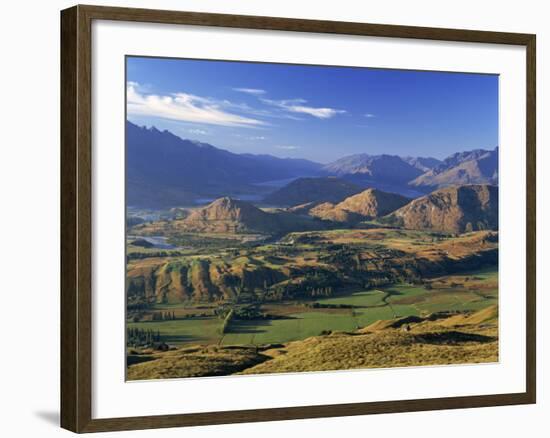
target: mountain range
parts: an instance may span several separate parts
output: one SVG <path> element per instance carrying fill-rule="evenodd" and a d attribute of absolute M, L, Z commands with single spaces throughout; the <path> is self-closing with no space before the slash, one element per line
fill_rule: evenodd
<path fill-rule="evenodd" d="M 355 154 L 340 159 L 323 167 L 324 171 L 330 174 L 350 179 L 360 183 L 369 185 L 382 183 L 400 185 L 406 184 L 423 173 L 419 168 L 411 164 L 401 157 L 394 155 L 379 155 Z"/>
<path fill-rule="evenodd" d="M 152 208 L 194 204 L 199 198 L 216 198 L 222 195 L 240 197 L 255 196 L 260 197 L 267 189 L 256 184 L 266 181 L 284 179 L 317 174 L 322 165 L 303 159 L 284 159 L 266 155 L 236 154 L 205 143 L 182 139 L 168 131 L 160 131 L 155 128 L 140 127 L 128 121 L 126 127 L 126 155 L 127 205 Z"/>
<path fill-rule="evenodd" d="M 358 154 L 347 156 L 325 165 L 304 159 L 280 158 L 269 155 L 237 154 L 206 143 L 183 139 L 167 131 L 142 127 L 126 122 L 126 200 L 128 206 L 144 208 L 166 208 L 202 204 L 224 196 L 273 205 L 290 206 L 312 202 L 324 201 L 336 203 L 367 188 L 375 188 L 382 191 L 396 193 L 412 198 L 420 197 L 436 189 L 455 185 L 474 184 L 498 184 L 498 148 L 455 153 L 444 160 L 427 157 Z"/>
<path fill-rule="evenodd" d="M 434 168 L 442 163 L 442 161 L 435 158 L 429 157 L 417 157 L 407 156 L 402 158 L 404 161 L 423 172 L 426 172 Z"/>
<path fill-rule="evenodd" d="M 153 225 L 143 224 L 137 225 L 135 229 L 146 233 L 152 231 L 148 227 L 153 226 L 155 232 L 159 232 L 158 226 L 166 227 L 159 231 L 164 235 L 177 232 L 224 233 L 258 233 L 274 235 L 295 231 L 320 230 L 333 226 L 340 227 L 342 222 L 350 227 L 362 221 L 377 220 L 383 224 L 408 229 L 460 233 L 483 230 L 498 230 L 498 187 L 489 185 L 466 185 L 439 189 L 425 196 L 412 200 L 396 194 L 386 193 L 376 189 L 368 189 L 358 194 L 348 197 L 336 204 L 329 202 L 312 202 L 285 209 L 272 209 L 265 211 L 248 202 L 225 197 L 217 199 L 206 206 L 194 210 L 186 217 L 169 222 L 163 221 Z"/>
<path fill-rule="evenodd" d="M 445 187 L 453 185 L 476 184 L 482 184 L 487 183 L 494 184 L 498 184 L 498 147 L 490 151 L 480 149 L 467 152 L 456 153 L 445 159 L 443 162 L 411 181 L 408 185 L 429 189 Z"/>

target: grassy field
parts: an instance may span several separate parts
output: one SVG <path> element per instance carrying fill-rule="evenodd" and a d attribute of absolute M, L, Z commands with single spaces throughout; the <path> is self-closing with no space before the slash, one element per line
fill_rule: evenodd
<path fill-rule="evenodd" d="M 179 318 L 186 314 L 197 312 L 197 307 L 178 305 L 160 305 L 155 309 L 160 311 L 167 310 L 174 311 L 179 319 L 164 321 L 129 322 L 127 326 L 158 331 L 163 341 L 171 345 L 198 344 L 243 345 L 260 345 L 272 343 L 282 343 L 299 340 L 318 335 L 325 331 L 352 331 L 369 325 L 376 321 L 411 316 L 425 316 L 431 313 L 445 311 L 475 311 L 496 304 L 498 299 L 498 273 L 496 268 L 481 271 L 432 279 L 429 287 L 422 285 L 401 284 L 365 291 L 350 292 L 329 298 L 321 298 L 314 301 L 331 307 L 312 308 L 304 304 L 313 302 L 272 303 L 266 306 L 265 311 L 279 319 L 233 321 L 224 334 L 221 329 L 223 320 L 215 316 Z M 353 306 L 350 308 L 337 308 L 338 305 Z"/>
<path fill-rule="evenodd" d="M 281 344 L 254 346 L 197 345 L 163 352 L 149 351 L 128 356 L 134 362 L 128 369 L 128 380 L 208 376 L 238 374 L 253 374 L 385 367 L 485 363 L 498 361 L 498 307 L 493 305 L 471 314 L 442 315 L 440 319 L 419 318 L 406 330 L 401 329 L 406 322 L 401 319 L 381 321 L 364 329 L 347 332 L 337 332 Z"/>
<path fill-rule="evenodd" d="M 223 322 L 219 319 L 210 317 L 206 318 L 180 319 L 176 320 L 128 323 L 129 328 L 151 329 L 155 332 L 159 331 L 163 341 L 171 345 L 194 344 L 208 344 L 217 343 L 220 338 L 220 329 Z"/>

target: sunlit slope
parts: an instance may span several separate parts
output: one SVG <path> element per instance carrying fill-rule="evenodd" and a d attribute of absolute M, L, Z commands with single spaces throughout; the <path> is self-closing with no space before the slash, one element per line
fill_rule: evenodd
<path fill-rule="evenodd" d="M 381 321 L 361 330 L 349 332 L 336 332 L 283 344 L 275 344 L 260 346 L 204 346 L 188 347 L 164 353 L 145 354 L 140 357 L 141 362 L 128 367 L 129 380 L 236 374 L 255 374 L 371 368 L 494 362 L 498 360 L 498 330 L 495 306 L 477 312 L 460 315 L 433 315 L 421 318 Z"/>

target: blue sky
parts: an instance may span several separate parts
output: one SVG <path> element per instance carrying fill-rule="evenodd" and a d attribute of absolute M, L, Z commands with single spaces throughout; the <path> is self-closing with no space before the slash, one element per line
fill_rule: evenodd
<path fill-rule="evenodd" d="M 455 152 L 479 148 L 492 149 L 498 145 L 498 76 L 491 75 L 277 64 L 154 58 L 127 57 L 127 117 L 134 123 L 168 130 L 181 137 L 201 141 L 238 153 L 270 154 L 281 157 L 305 158 L 324 163 L 349 155 L 358 153 L 445 157 Z"/>

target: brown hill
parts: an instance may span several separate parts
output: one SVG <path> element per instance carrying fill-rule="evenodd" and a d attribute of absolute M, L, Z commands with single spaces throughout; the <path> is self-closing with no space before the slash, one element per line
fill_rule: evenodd
<path fill-rule="evenodd" d="M 400 195 L 392 193 L 387 193 L 377 189 L 371 188 L 345 199 L 341 202 L 337 204 L 330 202 L 319 203 L 314 202 L 298 205 L 287 210 L 298 214 L 306 214 L 324 220 L 346 223 L 352 223 L 384 216 L 407 204 L 410 199 Z"/>
<path fill-rule="evenodd" d="M 323 221 L 327 221 L 351 224 L 362 220 L 362 216 L 344 210 L 336 209 L 334 203 L 330 202 L 311 202 L 287 208 L 285 211 L 293 215 L 307 216 L 319 219 Z"/>
<path fill-rule="evenodd" d="M 214 232 L 231 232 L 262 231 L 273 226 L 273 219 L 272 215 L 261 210 L 249 203 L 227 197 L 223 197 L 216 200 L 205 207 L 194 211 L 186 218 L 181 222 L 185 227 L 191 231 Z"/>
<path fill-rule="evenodd" d="M 498 187 L 489 185 L 464 185 L 466 186 L 451 187 L 437 190 L 426 196 L 414 200 L 385 218 L 390 222 L 409 229 L 430 230 L 459 233 L 490 229 L 498 229 Z"/>
<path fill-rule="evenodd" d="M 320 204 L 309 210 L 309 214 L 312 216 L 320 219 L 325 220 L 336 222 L 347 223 L 352 223 L 361 221 L 363 219 L 362 215 L 344 209 L 338 208 L 335 204 L 328 202 Z"/>
<path fill-rule="evenodd" d="M 335 177 L 320 177 L 316 178 L 298 178 L 287 185 L 267 196 L 264 200 L 265 203 L 273 205 L 288 206 L 298 205 L 313 202 L 338 202 L 348 197 L 361 191 L 360 187 L 356 185 Z"/>
<path fill-rule="evenodd" d="M 408 325 L 418 327 L 435 324 L 444 327 L 453 327 L 476 326 L 483 324 L 491 324 L 498 325 L 498 305 L 491 305 L 479 311 L 473 311 L 459 312 L 455 314 L 447 312 L 433 313 L 425 317 L 411 316 L 386 320 L 379 320 L 366 327 L 359 330 L 362 333 L 370 333 L 382 330 L 394 329 L 398 329 Z"/>
<path fill-rule="evenodd" d="M 351 333 L 338 332 L 323 336 L 311 337 L 301 341 L 297 341 L 286 344 L 281 348 L 267 349 L 260 353 L 271 358 L 243 370 L 238 374 L 256 374 L 289 372 L 379 368 L 384 367 L 438 365 L 473 363 L 488 363 L 498 361 L 498 330 L 496 324 L 486 325 L 471 324 L 466 326 L 440 325 L 438 321 L 410 325 L 410 332 L 391 327 L 373 332 L 356 331 Z"/>
<path fill-rule="evenodd" d="M 471 314 L 462 314 L 455 315 L 439 323 L 444 326 L 465 326 L 469 325 L 490 324 L 490 323 L 497 324 L 498 322 L 498 305 L 493 305 L 486 308 Z"/>
<path fill-rule="evenodd" d="M 370 188 L 358 194 L 347 198 L 343 201 L 336 205 L 335 209 L 344 210 L 361 215 L 367 218 L 374 218 L 386 215 L 409 203 L 410 199 L 400 195 L 392 193 L 388 193 L 372 188 Z"/>
<path fill-rule="evenodd" d="M 177 230 L 185 232 L 230 233 L 251 233 L 276 234 L 294 231 L 302 231 L 325 228 L 322 222 L 309 218 L 283 211 L 266 212 L 245 201 L 224 197 L 216 200 L 204 207 L 194 211 L 185 219 L 172 221 L 168 223 L 171 230 Z"/>
<path fill-rule="evenodd" d="M 127 294 L 129 302 L 181 303 L 190 299 L 197 301 L 213 301 L 233 298 L 241 287 L 251 291 L 259 288 L 284 286 L 287 290 L 287 297 L 299 297 L 311 282 L 311 272 L 318 272 L 320 279 L 334 278 L 336 272 L 346 272 L 337 282 L 343 287 L 356 287 L 368 284 L 374 286 L 407 281 L 411 279 L 447 275 L 461 271 L 477 269 L 498 264 L 498 233 L 493 231 L 482 231 L 446 238 L 433 242 L 431 237 L 418 232 L 378 228 L 365 230 L 357 229 L 290 233 L 284 241 L 288 243 L 287 251 L 280 246 L 272 252 L 263 247 L 251 247 L 228 253 L 212 251 L 202 258 L 194 256 L 184 257 L 154 257 L 130 259 L 127 268 Z M 320 248 L 328 248 L 327 244 L 337 247 L 346 247 L 347 256 L 342 258 L 340 253 L 328 254 Z M 367 253 L 359 243 L 367 243 L 373 246 Z M 482 285 L 475 285 L 478 290 L 482 290 Z"/>

